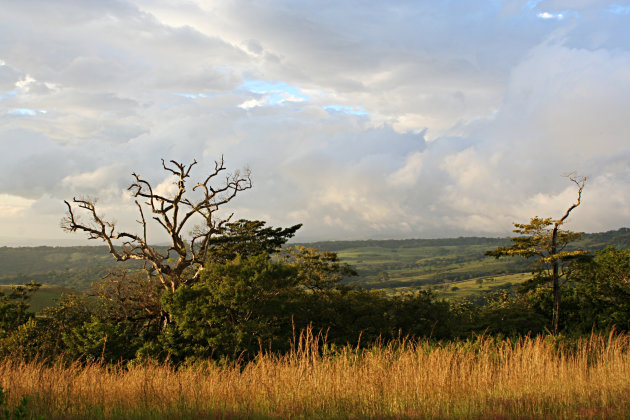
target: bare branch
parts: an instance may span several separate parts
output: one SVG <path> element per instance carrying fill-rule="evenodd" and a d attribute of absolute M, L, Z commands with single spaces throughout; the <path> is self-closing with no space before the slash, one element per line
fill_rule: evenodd
<path fill-rule="evenodd" d="M 567 210 L 563 216 L 558 220 L 557 224 L 562 224 L 569 216 L 572 210 L 573 210 L 581 204 L 581 199 L 583 190 L 586 182 L 588 178 L 586 177 L 582 177 L 578 176 L 574 173 L 570 173 L 565 175 L 568 178 L 578 187 L 577 198 L 576 202 L 571 205 Z"/>
<path fill-rule="evenodd" d="M 238 193 L 252 187 L 250 170 L 246 169 L 242 174 L 238 171 L 225 177 L 224 182 L 218 182 L 218 175 L 226 171 L 223 155 L 220 160 L 215 162 L 214 168 L 204 180 L 193 185 L 192 191 L 201 193 L 201 197 L 194 198 L 187 195 L 186 185 L 192 169 L 197 164 L 196 160 L 187 165 L 171 159 L 168 163 L 162 158 L 161 164 L 164 170 L 176 178 L 174 182 L 177 188 L 173 194 L 159 194 L 155 192 L 150 182 L 136 173 L 132 173 L 134 181 L 128 188 L 134 198 L 139 214 L 137 222 L 141 228 L 141 233 L 117 231 L 115 223 L 106 220 L 97 214 L 95 200 L 74 198 L 72 204 L 66 200 L 67 214 L 62 220 L 61 227 L 69 232 L 84 231 L 90 239 L 100 239 L 106 243 L 110 252 L 118 261 L 135 260 L 145 261 L 145 268 L 159 278 L 164 287 L 172 291 L 189 280 L 183 276 L 190 272 L 189 268 L 194 268 L 192 278 L 197 278 L 207 257 L 209 243 L 212 236 L 220 234 L 225 224 L 231 220 L 232 214 L 226 218 L 216 217 L 217 211 L 236 197 Z M 170 243 L 165 256 L 148 243 L 148 224 L 144 212 L 145 205 L 153 215 L 152 219 L 169 235 Z M 194 218 L 202 219 L 202 226 L 192 231 L 189 246 L 183 236 L 185 226 Z M 82 223 L 76 209 L 90 217 L 88 223 Z M 169 260 L 172 254 L 176 257 L 176 261 Z"/>

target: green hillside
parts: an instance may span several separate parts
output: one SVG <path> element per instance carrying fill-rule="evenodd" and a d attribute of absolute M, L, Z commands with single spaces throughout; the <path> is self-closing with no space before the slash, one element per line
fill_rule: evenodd
<path fill-rule="evenodd" d="M 422 288 L 441 290 L 446 296 L 478 293 L 494 289 L 508 287 L 525 279 L 530 269 L 530 262 L 519 258 L 497 260 L 484 255 L 485 251 L 510 243 L 508 238 L 465 237 L 467 238 L 352 241 L 333 241 L 310 243 L 304 245 L 337 252 L 342 260 L 353 266 L 359 272 L 359 278 L 351 279 L 366 288 L 375 288 L 398 291 Z M 0 284 L 23 284 L 30 281 L 78 290 L 87 290 L 92 282 L 101 278 L 115 267 L 140 268 L 138 262 L 118 263 L 107 252 L 107 247 L 91 246 L 76 247 L 0 247 Z M 619 248 L 630 248 L 630 229 L 623 228 L 619 230 L 585 235 L 583 239 L 574 245 L 590 250 L 601 249 L 609 245 Z"/>
<path fill-rule="evenodd" d="M 104 246 L 42 247 L 0 247 L 0 285 L 21 284 L 33 281 L 38 283 L 83 290 L 88 289 L 93 281 L 101 278 L 116 267 L 137 268 L 141 265 L 134 261 L 127 262 L 123 264 L 115 261 Z"/>
<path fill-rule="evenodd" d="M 312 243 L 308 245 L 324 250 L 336 251 L 340 258 L 357 269 L 359 276 L 357 283 L 366 288 L 376 288 L 397 291 L 428 288 L 442 291 L 446 296 L 478 294 L 486 291 L 509 287 L 527 279 L 531 268 L 531 262 L 520 258 L 506 258 L 498 260 L 484 255 L 486 251 L 511 243 L 508 238 L 467 237 L 466 238 L 432 239 L 345 241 L 332 241 Z M 588 234 L 571 246 L 591 250 L 602 249 L 609 245 L 618 248 L 630 248 L 630 229 L 622 228 L 616 231 Z"/>

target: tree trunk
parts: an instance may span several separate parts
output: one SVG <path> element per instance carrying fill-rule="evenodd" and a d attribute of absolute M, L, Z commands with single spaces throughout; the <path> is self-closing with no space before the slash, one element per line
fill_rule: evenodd
<path fill-rule="evenodd" d="M 558 262 L 554 260 L 552 264 L 552 273 L 553 295 L 553 302 L 552 325 L 554 335 L 558 333 L 559 324 L 560 302 L 561 297 L 559 281 Z"/>

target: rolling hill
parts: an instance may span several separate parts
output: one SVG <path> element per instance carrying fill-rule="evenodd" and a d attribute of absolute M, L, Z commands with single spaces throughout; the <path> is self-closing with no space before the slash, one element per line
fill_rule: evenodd
<path fill-rule="evenodd" d="M 360 275 L 350 280 L 366 288 L 399 291 L 418 289 L 432 289 L 441 291 L 446 297 L 475 294 L 490 290 L 509 287 L 526 279 L 532 262 L 518 258 L 497 260 L 484 255 L 485 251 L 511 243 L 507 238 L 460 237 L 462 238 L 346 241 L 332 241 L 303 244 L 311 247 L 337 252 L 341 259 L 354 267 Z M 23 284 L 32 281 L 61 288 L 69 288 L 80 291 L 88 289 L 92 282 L 99 279 L 112 270 L 119 267 L 135 269 L 141 267 L 137 262 L 117 263 L 107 252 L 106 246 L 43 247 L 0 247 L 0 285 Z M 630 248 L 630 228 L 622 228 L 614 231 L 588 234 L 572 245 L 593 251 L 610 245 L 619 248 Z"/>

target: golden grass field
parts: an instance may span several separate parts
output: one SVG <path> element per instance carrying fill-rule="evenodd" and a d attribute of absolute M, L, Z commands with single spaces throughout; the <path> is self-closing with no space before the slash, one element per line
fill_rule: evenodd
<path fill-rule="evenodd" d="M 255 361 L 245 365 L 223 367 L 210 363 L 177 368 L 150 364 L 131 367 L 91 365 L 48 365 L 36 362 L 26 363 L 8 360 L 0 362 L 0 385 L 9 392 L 9 406 L 15 406 L 23 395 L 29 397 L 28 410 L 31 415 L 51 419 L 108 418 L 132 419 L 293 418 L 355 418 L 392 419 L 430 418 L 495 419 L 630 418 L 630 336 L 593 336 L 567 345 L 552 337 L 519 339 L 515 341 L 486 339 L 441 344 L 405 341 L 364 350 L 349 347 L 331 351 L 307 333 L 291 353 L 285 356 L 259 355 Z"/>

